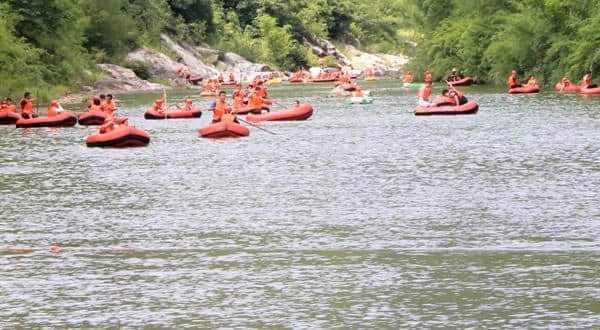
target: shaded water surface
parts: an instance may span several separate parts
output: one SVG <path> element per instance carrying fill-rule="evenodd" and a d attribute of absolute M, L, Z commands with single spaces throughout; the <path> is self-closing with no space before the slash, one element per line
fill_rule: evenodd
<path fill-rule="evenodd" d="M 314 104 L 316 114 L 308 121 L 263 124 L 277 136 L 252 128 L 249 138 L 220 141 L 199 139 L 197 130 L 211 121 L 209 112 L 194 120 L 144 121 L 143 111 L 157 95 L 121 95 L 120 115 L 128 116 L 131 123 L 150 132 L 151 144 L 145 148 L 119 150 L 86 148 L 84 139 L 96 129 L 80 127 L 59 130 L 0 128 L 0 248 L 30 247 L 34 251 L 0 252 L 0 326 L 100 327 L 115 326 L 319 328 L 343 327 L 406 328 L 464 327 L 599 328 L 600 320 L 600 99 L 550 93 L 514 96 L 483 88 L 465 88 L 468 95 L 480 103 L 480 113 L 470 116 L 414 117 L 415 94 L 401 90 L 394 81 L 363 84 L 376 93 L 374 105 L 345 106 L 342 99 L 325 98 L 329 85 L 277 86 L 270 91 L 278 104 L 289 105 L 296 99 Z M 181 98 L 192 91 L 171 92 L 170 99 Z M 48 252 L 50 244 L 65 248 L 58 254 Z"/>

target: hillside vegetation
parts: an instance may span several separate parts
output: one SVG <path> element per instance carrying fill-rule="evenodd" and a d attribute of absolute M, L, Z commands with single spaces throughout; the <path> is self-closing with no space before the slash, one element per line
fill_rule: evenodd
<path fill-rule="evenodd" d="M 204 43 L 221 50 L 236 52 L 252 61 L 262 62 L 279 69 L 293 69 L 316 64 L 317 59 L 305 45 L 303 41 L 321 38 L 352 44 L 366 51 L 408 54 L 415 57 L 409 65 L 418 76 L 428 67 L 438 79 L 456 65 L 464 72 L 497 82 L 503 81 L 510 70 L 515 68 L 522 74 L 534 74 L 543 80 L 554 81 L 567 74 L 576 79 L 586 70 L 597 71 L 600 67 L 600 2 L 593 0 L 564 1 L 552 0 L 380 0 L 362 1 L 338 0 L 21 0 L 0 0 L 0 91 L 6 95 L 28 89 L 51 89 L 54 93 L 67 91 L 99 79 L 95 64 L 108 62 L 125 65 L 124 56 L 133 49 L 144 46 L 160 49 L 160 33 L 167 33 L 173 38 L 199 44 Z"/>

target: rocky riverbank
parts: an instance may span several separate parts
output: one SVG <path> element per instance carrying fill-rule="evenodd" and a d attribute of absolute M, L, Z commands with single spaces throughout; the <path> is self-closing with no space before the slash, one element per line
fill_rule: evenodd
<path fill-rule="evenodd" d="M 143 66 L 147 69 L 150 79 L 159 83 L 155 83 L 139 78 L 133 70 L 113 64 L 98 64 L 104 77 L 94 84 L 82 87 L 82 92 L 70 95 L 59 100 L 63 103 L 73 103 L 80 102 L 91 95 L 96 95 L 102 93 L 122 93 L 159 90 L 186 85 L 186 81 L 179 76 L 176 70 L 183 67 L 187 68 L 193 76 L 211 77 L 223 72 L 233 72 L 238 77 L 245 73 L 250 77 L 257 74 L 273 71 L 268 65 L 251 62 L 237 54 L 215 50 L 205 45 L 197 46 L 184 42 L 175 41 L 163 34 L 161 38 L 163 52 L 147 47 L 141 48 L 129 53 L 124 60 L 128 62 Z M 408 61 L 408 57 L 385 54 L 374 54 L 363 52 L 350 45 L 344 45 L 344 51 L 339 50 L 334 44 L 324 39 L 304 40 L 305 44 L 319 57 L 334 57 L 337 67 L 343 67 L 359 70 L 372 69 L 377 76 L 397 75 Z"/>

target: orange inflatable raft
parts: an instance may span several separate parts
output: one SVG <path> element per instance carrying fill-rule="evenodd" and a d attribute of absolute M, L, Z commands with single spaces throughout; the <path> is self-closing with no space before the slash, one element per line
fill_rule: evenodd
<path fill-rule="evenodd" d="M 271 121 L 294 121 L 305 120 L 311 117 L 313 113 L 313 107 L 309 104 L 303 104 L 297 107 L 278 112 L 259 114 L 249 114 L 245 119 L 252 122 Z"/>
<path fill-rule="evenodd" d="M 509 94 L 523 94 L 538 93 L 540 90 L 539 86 L 535 85 L 533 86 L 525 86 L 513 88 L 509 89 Z"/>
<path fill-rule="evenodd" d="M 40 117 L 31 119 L 27 119 L 21 118 L 16 122 L 16 127 L 19 128 L 42 127 L 74 127 L 77 123 L 77 117 L 74 113 L 70 112 L 64 112 L 52 117 Z"/>
<path fill-rule="evenodd" d="M 19 114 L 13 112 L 7 111 L 0 111 L 0 125 L 15 125 L 17 121 L 21 118 Z"/>
<path fill-rule="evenodd" d="M 215 138 L 238 137 L 242 137 L 249 136 L 250 132 L 248 128 L 242 125 L 229 121 L 222 121 L 217 123 L 214 123 L 199 130 L 199 136 L 206 138 Z"/>
<path fill-rule="evenodd" d="M 555 85 L 555 90 L 559 92 L 580 92 L 581 90 L 581 86 L 577 85 L 572 85 L 564 86 L 562 82 L 560 82 Z"/>
<path fill-rule="evenodd" d="M 104 122 L 108 117 L 108 116 L 105 112 L 101 111 L 88 111 L 79 115 L 78 119 L 79 125 L 85 126 L 98 125 L 102 125 Z"/>
<path fill-rule="evenodd" d="M 161 113 L 151 109 L 146 111 L 144 115 L 145 119 L 153 120 L 170 119 L 177 119 L 196 118 L 200 118 L 202 114 L 200 107 L 196 107 L 191 111 L 183 111 L 171 112 Z"/>
<path fill-rule="evenodd" d="M 599 95 L 600 93 L 600 87 L 593 87 L 591 88 L 581 88 L 581 93 L 585 95 Z"/>
<path fill-rule="evenodd" d="M 473 114 L 477 113 L 479 107 L 477 102 L 473 101 L 470 101 L 460 106 L 452 105 L 446 105 L 430 107 L 417 107 L 415 111 L 415 115 L 452 115 L 469 114 Z"/>
<path fill-rule="evenodd" d="M 108 147 L 119 148 L 143 146 L 147 146 L 151 140 L 148 132 L 132 126 L 121 126 L 115 128 L 110 132 L 92 135 L 87 138 L 86 143 L 87 147 Z"/>

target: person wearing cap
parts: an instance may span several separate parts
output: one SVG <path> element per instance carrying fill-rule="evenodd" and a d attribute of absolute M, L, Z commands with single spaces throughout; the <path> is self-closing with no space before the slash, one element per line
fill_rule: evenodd
<path fill-rule="evenodd" d="M 457 81 L 462 79 L 460 75 L 458 74 L 457 69 L 458 68 L 453 68 L 451 73 L 449 77 L 448 76 L 448 81 L 453 82 L 453 81 Z"/>

